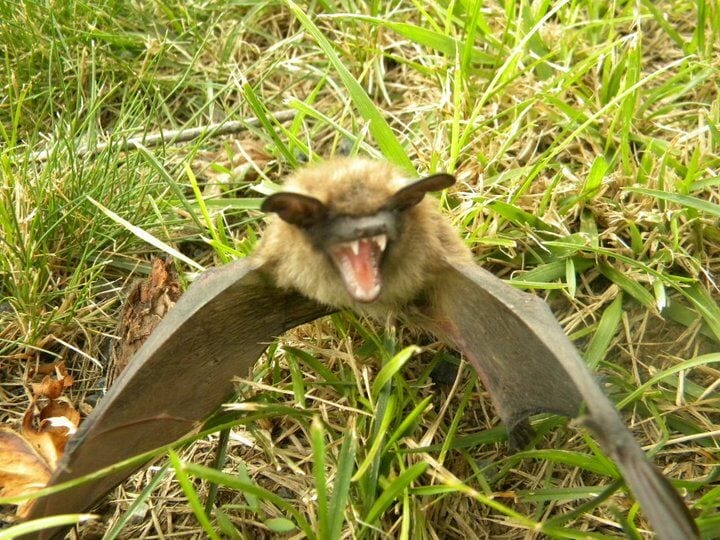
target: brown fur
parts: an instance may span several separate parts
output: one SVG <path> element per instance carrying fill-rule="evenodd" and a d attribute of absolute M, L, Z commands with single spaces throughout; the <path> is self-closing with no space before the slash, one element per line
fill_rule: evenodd
<path fill-rule="evenodd" d="M 439 212 L 437 199 L 427 195 L 420 203 L 408 211 L 404 225 L 397 240 L 389 245 L 382 266 L 383 285 L 380 296 L 375 302 L 365 304 L 354 301 L 347 292 L 339 274 L 327 255 L 311 245 L 303 230 L 272 216 L 256 252 L 264 267 L 280 288 L 293 289 L 324 304 L 340 308 L 350 308 L 372 316 L 383 317 L 389 312 L 397 312 L 405 305 L 418 297 L 442 277 L 445 261 L 471 262 L 472 255 L 445 217 Z M 388 163 L 361 158 L 336 158 L 298 170 L 284 182 L 284 191 L 297 192 L 317 198 L 337 213 L 356 215 L 369 215 L 379 210 L 396 191 L 413 181 L 403 171 Z"/>

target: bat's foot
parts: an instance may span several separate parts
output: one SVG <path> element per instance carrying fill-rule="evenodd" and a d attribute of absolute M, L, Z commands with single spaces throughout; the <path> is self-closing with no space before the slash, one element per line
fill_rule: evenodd
<path fill-rule="evenodd" d="M 523 419 L 508 428 L 508 436 L 509 452 L 514 453 L 522 450 L 529 446 L 535 436 L 535 431 L 532 427 L 527 419 Z"/>

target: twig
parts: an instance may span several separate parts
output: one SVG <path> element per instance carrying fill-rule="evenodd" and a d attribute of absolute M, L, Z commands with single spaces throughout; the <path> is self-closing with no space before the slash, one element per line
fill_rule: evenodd
<path fill-rule="evenodd" d="M 252 117 L 244 120 L 222 122 L 194 128 L 174 130 L 165 130 L 127 139 L 122 142 L 111 141 L 99 144 L 91 148 L 84 145 L 76 150 L 76 155 L 80 157 L 97 154 L 112 145 L 117 145 L 120 151 L 137 149 L 139 146 L 150 147 L 156 146 L 164 142 L 170 144 L 190 141 L 203 135 L 218 136 L 244 131 L 251 127 L 260 125 L 258 118 Z M 294 110 L 285 110 L 272 115 L 275 120 L 282 123 L 293 119 L 298 112 Z M 30 154 L 30 160 L 41 162 L 47 161 L 53 150 L 44 150 Z"/>

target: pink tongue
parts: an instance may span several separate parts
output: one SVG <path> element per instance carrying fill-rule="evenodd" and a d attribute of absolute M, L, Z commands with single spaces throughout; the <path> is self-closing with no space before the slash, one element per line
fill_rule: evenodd
<path fill-rule="evenodd" d="M 350 293 L 356 300 L 365 301 L 373 301 L 379 292 L 380 278 L 376 262 L 377 258 L 375 252 L 377 248 L 372 240 L 360 239 L 359 244 L 358 255 L 354 253 L 350 247 L 343 246 L 337 250 L 338 265 Z"/>

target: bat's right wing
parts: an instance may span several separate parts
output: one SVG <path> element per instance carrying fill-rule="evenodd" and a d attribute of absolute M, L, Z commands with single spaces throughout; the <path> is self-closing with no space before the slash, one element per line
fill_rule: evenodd
<path fill-rule="evenodd" d="M 604 450 L 615 462 L 658 535 L 665 540 L 688 540 L 699 536 L 697 527 L 681 498 L 669 482 L 649 461 L 555 319 L 545 302 L 535 296 L 516 290 L 477 265 L 451 265 L 438 286 L 429 313 L 429 329 L 456 346 L 479 373 L 510 433 L 511 440 L 522 440 L 528 416 L 535 413 L 548 412 L 574 417 L 584 413 L 583 422 L 595 435 Z"/>

